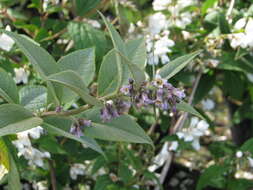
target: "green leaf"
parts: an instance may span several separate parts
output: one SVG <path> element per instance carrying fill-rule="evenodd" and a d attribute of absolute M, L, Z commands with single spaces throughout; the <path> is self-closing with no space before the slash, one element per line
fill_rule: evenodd
<path fill-rule="evenodd" d="M 230 180 L 229 180 L 227 189 L 232 190 L 251 190 L 249 189 L 253 187 L 253 184 L 252 180 L 242 179 L 232 179 Z"/>
<path fill-rule="evenodd" d="M 101 60 L 104 55 L 107 51 L 107 45 L 108 47 L 106 36 L 105 38 L 105 33 L 101 31 L 94 28 L 88 24 L 82 23 L 80 23 L 70 22 L 67 27 L 70 38 L 74 41 L 74 45 L 75 49 L 82 49 L 91 47 L 95 47 L 96 57 L 97 55 L 98 60 Z"/>
<path fill-rule="evenodd" d="M 190 105 L 183 101 L 182 101 L 176 105 L 176 107 L 178 110 L 187 112 L 192 114 L 204 120 L 206 119 L 195 109 Z"/>
<path fill-rule="evenodd" d="M 104 123 L 100 120 L 99 115 L 99 110 L 101 109 L 95 108 L 85 112 L 84 115 L 89 119 L 93 121 L 92 126 L 85 129 L 85 134 L 87 134 L 87 136 L 104 140 L 113 141 L 129 142 L 134 143 L 145 143 L 149 144 L 153 146 L 152 140 L 151 140 L 149 136 L 147 136 L 145 132 L 136 122 L 132 120 L 130 116 L 126 115 L 123 115 L 119 117 L 114 119 L 110 122 L 106 122 Z"/>
<path fill-rule="evenodd" d="M 9 157 L 8 148 L 5 143 L 3 139 L 1 137 L 0 140 L 0 165 L 2 164 L 8 171 L 10 168 L 10 164 Z"/>
<path fill-rule="evenodd" d="M 18 105 L 12 104 L 4 104 L 0 106 L 0 137 L 6 135 L 13 134 L 27 130 L 38 126 L 43 122 L 41 118 L 35 117 L 34 117 L 32 113 L 24 108 Z"/>
<path fill-rule="evenodd" d="M 39 74 L 40 74 L 43 79 L 46 79 L 46 76 L 55 73 L 59 71 L 59 69 L 53 57 L 44 49 L 38 46 L 35 42 L 28 38 L 29 37 L 19 35 L 8 31 L 0 30 L 1 31 L 5 33 L 15 40 L 15 41 L 21 50 L 26 56 Z M 61 95 L 61 89 L 58 88 L 54 86 L 50 83 L 48 83 L 49 94 L 53 99 L 56 105 L 60 104 L 59 96 Z"/>
<path fill-rule="evenodd" d="M 201 10 L 201 14 L 204 15 L 207 11 L 208 9 L 213 7 L 218 0 L 206 0 L 202 5 Z"/>
<path fill-rule="evenodd" d="M 9 153 L 10 163 L 10 169 L 8 175 L 8 190 L 21 190 L 22 188 L 20 181 L 20 178 L 17 166 L 16 165 L 15 160 L 14 160 L 12 155 L 10 154 L 12 153 Z"/>
<path fill-rule="evenodd" d="M 101 1 L 102 0 L 74 0 L 75 2 L 76 13 L 80 16 L 82 16 L 89 11 L 95 8 Z"/>
<path fill-rule="evenodd" d="M 109 51 L 107 55 L 104 58 L 102 63 L 100 67 L 98 78 L 98 95 L 101 96 L 106 96 L 111 95 L 117 93 L 117 91 L 120 87 L 121 86 L 121 82 L 119 79 L 118 67 L 116 55 L 116 51 L 114 49 L 110 51 Z"/>
<path fill-rule="evenodd" d="M 103 15 L 103 14 L 99 12 L 99 13 L 103 20 L 109 32 L 111 39 L 113 43 L 114 48 L 117 53 L 116 55 L 116 62 L 118 70 L 118 74 L 119 78 L 118 78 L 120 85 L 122 82 L 123 78 L 123 71 L 122 73 L 123 64 L 124 64 L 121 56 L 119 55 L 121 54 L 124 55 L 124 56 L 127 55 L 126 52 L 126 48 L 124 42 L 117 31 L 115 29 L 107 20 Z M 117 91 L 119 90 L 118 88 Z"/>
<path fill-rule="evenodd" d="M 196 190 L 201 190 L 208 186 L 219 188 L 222 188 L 222 190 L 225 186 L 226 178 L 225 180 L 225 175 L 228 169 L 228 168 L 224 167 L 226 166 L 213 165 L 206 169 L 205 169 L 204 173 L 201 175 L 198 181 Z"/>
<path fill-rule="evenodd" d="M 251 138 L 245 142 L 241 147 L 240 149 L 245 152 L 247 151 L 252 153 L 253 155 L 253 138 Z"/>
<path fill-rule="evenodd" d="M 219 16 L 219 27 L 221 34 L 228 34 L 230 33 L 230 29 L 229 24 L 227 21 L 226 17 L 224 13 L 220 13 Z"/>
<path fill-rule="evenodd" d="M 0 97 L 2 97 L 6 102 L 11 103 L 19 103 L 19 99 L 17 87 L 14 81 L 10 75 L 4 70 L 1 67 L 0 69 Z"/>
<path fill-rule="evenodd" d="M 127 55 L 126 47 L 124 42 L 119 34 L 115 29 L 111 23 L 107 21 L 107 20 L 102 13 L 99 12 L 99 13 L 103 20 L 108 30 L 112 41 L 115 49 L 120 52 L 124 55 Z"/>
<path fill-rule="evenodd" d="M 67 70 L 71 70 L 74 71 L 79 74 L 87 86 L 91 83 L 94 77 L 95 73 L 95 49 L 93 48 L 88 48 L 86 49 L 78 50 L 71 53 L 61 58 L 58 62 L 59 65 L 61 70 L 63 71 Z"/>
<path fill-rule="evenodd" d="M 203 75 L 201 78 L 195 94 L 194 97 L 193 101 L 193 105 L 194 105 L 201 101 L 210 91 L 213 87 L 215 83 L 215 75 L 211 75 L 207 74 L 208 75 Z"/>
<path fill-rule="evenodd" d="M 125 184 L 129 183 L 133 178 L 133 175 L 132 171 L 127 167 L 129 166 L 123 163 L 121 163 L 118 170 L 118 175 Z"/>
<path fill-rule="evenodd" d="M 90 95 L 89 96 L 88 90 L 85 84 L 79 75 L 73 71 L 69 70 L 65 71 L 63 71 L 49 76 L 48 79 L 49 81 L 54 82 L 60 84 L 69 88 L 75 92 L 87 103 L 93 105 L 101 105 L 101 102 L 100 102 L 95 98 Z"/>
<path fill-rule="evenodd" d="M 96 181 L 95 188 L 94 186 L 94 190 L 105 190 L 105 189 L 108 185 L 113 184 L 113 183 L 108 175 L 101 175 L 103 176 L 99 176 Z"/>
<path fill-rule="evenodd" d="M 119 52 L 117 52 L 120 56 L 124 62 L 128 67 L 128 68 L 130 71 L 134 80 L 136 85 L 139 87 L 142 83 L 143 82 L 144 82 L 146 78 L 145 76 L 145 72 L 138 67 L 137 65 L 132 63 L 131 60 L 130 60 L 125 56 L 121 53 Z M 125 69 L 124 69 L 123 72 L 129 72 Z M 126 78 L 124 75 L 124 79 L 126 79 Z M 125 76 L 126 74 L 124 73 Z M 126 67 L 122 67 L 124 68 Z"/>
<path fill-rule="evenodd" d="M 35 111 L 46 107 L 47 103 L 47 88 L 43 87 L 45 86 L 41 86 L 29 85 L 31 86 L 26 86 L 22 88 L 19 92 L 20 98 L 20 104 L 24 106 L 26 108 L 32 111 Z"/>
<path fill-rule="evenodd" d="M 145 39 L 143 38 L 137 38 L 139 39 L 135 39 L 127 41 L 125 45 L 126 45 L 126 48 L 127 56 L 131 61 L 132 63 L 137 65 L 139 68 L 144 69 L 146 65 L 147 55 L 145 50 L 146 48 L 145 43 Z"/>
<path fill-rule="evenodd" d="M 27 57 L 31 63 L 32 63 L 36 70 L 36 71 L 40 73 L 41 77 L 46 78 L 44 77 L 57 72 L 59 71 L 59 70 L 53 57 L 44 49 L 40 47 L 27 37 L 20 35 L 8 31 L 0 30 L 5 33 L 12 38 L 13 38 L 21 50 Z"/>
<path fill-rule="evenodd" d="M 159 74 L 160 74 L 162 78 L 168 79 L 172 77 L 180 71 L 190 63 L 195 57 L 201 53 L 201 50 L 182 56 L 177 58 L 164 66 L 159 70 Z"/>
<path fill-rule="evenodd" d="M 43 123 L 43 127 L 50 133 L 60 136 L 63 136 L 68 138 L 79 142 L 102 154 L 103 154 L 103 152 L 100 147 L 95 140 L 86 136 L 83 136 L 79 138 L 72 134 L 67 131 L 69 131 L 72 124 L 72 121 L 68 119 L 59 117 L 47 117 L 46 119 L 45 117 L 45 122 Z"/>

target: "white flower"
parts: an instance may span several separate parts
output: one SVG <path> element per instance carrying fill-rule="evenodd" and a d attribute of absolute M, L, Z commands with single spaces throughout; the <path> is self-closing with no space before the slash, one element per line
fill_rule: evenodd
<path fill-rule="evenodd" d="M 203 107 L 204 110 L 210 110 L 214 109 L 215 105 L 214 101 L 210 99 L 205 99 L 207 100 L 202 100 L 201 103 Z"/>
<path fill-rule="evenodd" d="M 3 34 L 0 35 L 0 48 L 6 51 L 10 51 L 15 42 L 12 38 L 7 35 L 3 33 Z M 10 31 L 11 31 L 10 26 L 6 26 L 5 30 Z"/>
<path fill-rule="evenodd" d="M 47 181 L 40 181 L 38 182 L 34 182 L 32 186 L 33 186 L 33 189 L 38 190 L 48 190 L 48 186 Z"/>
<path fill-rule="evenodd" d="M 168 8 L 168 5 L 172 3 L 172 1 L 170 0 L 154 0 L 152 6 L 153 4 L 153 9 L 156 11 L 164 10 Z"/>
<path fill-rule="evenodd" d="M 169 150 L 172 151 L 176 151 L 178 147 L 178 145 L 179 145 L 177 141 L 172 141 L 169 147 Z"/>
<path fill-rule="evenodd" d="M 182 33 L 184 40 L 187 40 L 191 38 L 191 34 L 187 31 L 182 31 Z"/>
<path fill-rule="evenodd" d="M 246 23 L 246 18 L 242 18 L 240 19 L 235 23 L 234 28 L 237 30 L 239 30 L 245 27 Z"/>
<path fill-rule="evenodd" d="M 169 36 L 165 36 L 163 37 L 162 37 L 158 40 L 155 42 L 154 47 L 154 54 L 160 56 L 161 56 L 167 53 L 171 52 L 171 49 L 169 49 L 175 45 L 175 42 L 172 40 L 167 37 Z"/>
<path fill-rule="evenodd" d="M 247 73 L 246 75 L 248 79 L 252 84 L 253 82 L 253 74 Z"/>
<path fill-rule="evenodd" d="M 70 169 L 70 177 L 74 180 L 76 180 L 78 175 L 85 175 L 85 170 L 86 168 L 84 164 L 80 164 L 76 163 L 77 164 L 73 164 Z"/>
<path fill-rule="evenodd" d="M 168 24 L 168 22 L 166 16 L 160 12 L 159 12 L 155 13 L 156 14 L 150 16 L 149 19 L 149 30 L 152 35 L 158 34 L 159 33 L 163 30 L 167 28 Z"/>
<path fill-rule="evenodd" d="M 237 151 L 236 153 L 236 157 L 239 158 L 241 158 L 243 156 L 243 152 L 241 151 Z"/>
<path fill-rule="evenodd" d="M 163 146 L 161 151 L 157 154 L 159 155 L 156 155 L 153 162 L 154 164 L 148 167 L 148 170 L 151 172 L 153 172 L 164 164 L 168 157 L 170 153 L 169 154 L 168 147 L 168 142 L 165 142 Z"/>
<path fill-rule="evenodd" d="M 14 68 L 15 76 L 15 78 L 14 79 L 17 84 L 22 83 L 26 84 L 28 81 L 29 72 L 27 71 L 23 68 Z"/>
<path fill-rule="evenodd" d="M 190 125 L 188 128 L 185 128 L 181 131 L 176 133 L 179 139 L 183 139 L 186 142 L 191 142 L 192 146 L 195 150 L 199 150 L 200 149 L 199 138 L 204 135 L 207 130 L 209 126 L 207 122 L 203 120 L 199 121 L 199 119 L 195 117 L 194 116 L 191 120 Z"/>

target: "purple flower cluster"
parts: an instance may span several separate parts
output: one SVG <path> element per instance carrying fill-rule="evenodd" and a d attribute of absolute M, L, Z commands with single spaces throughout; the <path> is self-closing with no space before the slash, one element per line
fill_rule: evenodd
<path fill-rule="evenodd" d="M 90 120 L 86 120 L 81 118 L 77 120 L 79 121 L 75 123 L 71 126 L 70 131 L 70 133 L 80 138 L 80 137 L 84 135 L 82 129 L 83 131 L 84 127 L 89 127 L 91 126 L 91 122 Z"/>
<path fill-rule="evenodd" d="M 105 122 L 109 121 L 114 118 L 118 116 L 128 112 L 131 106 L 135 106 L 137 108 L 145 107 L 151 105 L 155 106 L 164 111 L 171 109 L 174 113 L 176 110 L 176 103 L 182 100 L 185 96 L 184 91 L 177 88 L 173 87 L 174 86 L 166 81 L 168 80 L 162 79 L 158 74 L 153 81 L 149 82 L 144 82 L 139 89 L 135 88 L 134 81 L 130 79 L 128 84 L 123 86 L 119 91 L 125 96 L 123 100 L 116 100 L 114 104 L 112 101 L 107 102 L 101 110 L 101 119 Z"/>
<path fill-rule="evenodd" d="M 116 100 L 114 104 L 113 101 L 109 101 L 105 103 L 105 105 L 100 111 L 100 115 L 103 122 L 107 122 L 114 118 L 115 118 L 123 114 L 128 112 L 131 106 L 131 102 L 130 101 L 120 100 Z"/>

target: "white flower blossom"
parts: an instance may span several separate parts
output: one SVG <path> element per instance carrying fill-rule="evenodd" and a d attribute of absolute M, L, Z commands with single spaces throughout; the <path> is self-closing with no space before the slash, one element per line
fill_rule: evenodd
<path fill-rule="evenodd" d="M 177 141 L 172 141 L 169 147 L 169 150 L 172 151 L 176 151 L 179 145 Z"/>
<path fill-rule="evenodd" d="M 253 18 L 249 18 L 247 22 L 247 24 L 246 21 L 246 19 L 241 19 L 238 21 L 237 22 L 234 27 L 236 30 L 241 29 L 243 29 L 245 25 L 244 32 L 234 33 L 228 35 L 228 39 L 230 40 L 230 44 L 233 49 L 234 47 L 234 49 L 239 47 L 244 48 L 248 48 L 246 47 L 252 48 L 253 46 L 253 34 L 252 36 L 253 30 Z"/>
<path fill-rule="evenodd" d="M 6 51 L 10 51 L 13 46 L 15 42 L 12 38 L 7 35 L 3 33 L 3 34 L 0 35 L 0 48 Z M 5 30 L 10 31 L 11 31 L 10 26 L 6 26 Z"/>
<path fill-rule="evenodd" d="M 148 170 L 151 172 L 153 172 L 164 164 L 168 157 L 170 153 L 169 154 L 168 148 L 168 144 L 169 146 L 168 142 L 165 142 L 161 150 L 158 154 L 159 155 L 156 155 L 153 161 L 154 164 L 148 167 Z"/>
<path fill-rule="evenodd" d="M 177 135 L 179 139 L 183 139 L 186 142 L 191 142 L 192 146 L 195 150 L 199 150 L 200 148 L 199 140 L 201 136 L 203 136 L 207 130 L 209 126 L 208 123 L 203 120 L 199 121 L 199 119 L 195 117 L 194 116 L 191 120 L 190 126 L 188 128 L 184 128 L 182 131 L 178 132 L 177 131 Z"/>
<path fill-rule="evenodd" d="M 241 158 L 243 156 L 243 152 L 241 151 L 237 151 L 236 153 L 236 157 L 239 158 Z"/>
<path fill-rule="evenodd" d="M 18 150 L 18 156 L 24 156 L 25 159 L 28 160 L 28 164 L 32 166 L 44 167 L 43 159 L 46 158 L 50 158 L 50 153 L 48 152 L 43 152 L 33 147 L 31 142 L 30 139 L 30 138 L 34 139 L 38 139 L 43 132 L 43 128 L 39 126 L 26 131 L 25 131 L 18 133 L 17 134 L 17 140 L 13 141 L 12 142 Z"/>
<path fill-rule="evenodd" d="M 15 79 L 16 84 L 23 83 L 23 84 L 27 84 L 28 82 L 29 72 L 27 71 L 23 68 L 14 68 L 15 76 L 14 81 Z"/>
<path fill-rule="evenodd" d="M 214 101 L 210 99 L 205 99 L 207 100 L 202 100 L 201 103 L 203 107 L 204 110 L 210 110 L 214 109 L 215 105 Z"/>
<path fill-rule="evenodd" d="M 78 175 L 85 175 L 85 170 L 86 168 L 84 164 L 83 164 L 76 163 L 72 165 L 70 169 L 70 177 L 74 180 L 76 180 Z"/>
<path fill-rule="evenodd" d="M 159 11 L 167 9 L 169 4 L 173 3 L 172 2 L 171 0 L 154 0 L 153 3 L 153 8 L 155 11 Z"/>
<path fill-rule="evenodd" d="M 152 35 L 158 34 L 159 33 L 163 30 L 167 28 L 168 24 L 167 18 L 166 17 L 163 13 L 159 12 L 158 12 L 154 14 L 149 17 L 149 30 Z"/>

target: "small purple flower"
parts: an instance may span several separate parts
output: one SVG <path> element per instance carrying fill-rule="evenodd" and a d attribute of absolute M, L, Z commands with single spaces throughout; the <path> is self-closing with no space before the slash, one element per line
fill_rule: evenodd
<path fill-rule="evenodd" d="M 81 119 L 79 119 L 79 122 L 80 126 L 86 127 L 90 127 L 92 123 L 91 124 L 91 120 Z"/>
<path fill-rule="evenodd" d="M 131 91 L 132 86 L 130 85 L 123 85 L 121 89 L 120 90 L 121 93 L 125 95 L 129 96 L 132 94 L 130 93 Z"/>
<path fill-rule="evenodd" d="M 56 114 L 57 113 L 60 113 L 62 111 L 62 107 L 61 106 L 57 106 L 55 109 Z"/>
<path fill-rule="evenodd" d="M 173 90 L 173 94 L 180 99 L 181 99 L 185 98 L 185 94 L 184 91 L 177 88 L 174 88 Z"/>
<path fill-rule="evenodd" d="M 114 118 L 119 117 L 119 114 L 116 109 L 113 105 L 111 101 L 110 103 L 106 103 L 104 109 L 103 107 L 100 111 L 100 116 L 103 122 L 107 122 Z"/>
<path fill-rule="evenodd" d="M 144 104 L 145 105 L 149 105 L 154 103 L 154 101 L 153 100 L 149 98 L 149 94 L 147 92 L 143 92 L 141 95 L 142 101 Z"/>
<path fill-rule="evenodd" d="M 80 126 L 77 124 L 73 124 L 70 129 L 70 133 L 80 138 L 80 137 L 84 135 L 82 131 Z"/>

